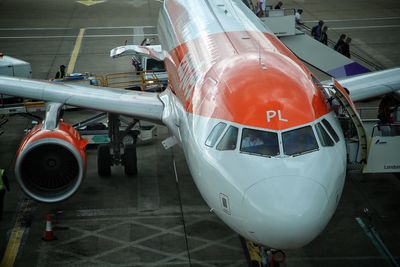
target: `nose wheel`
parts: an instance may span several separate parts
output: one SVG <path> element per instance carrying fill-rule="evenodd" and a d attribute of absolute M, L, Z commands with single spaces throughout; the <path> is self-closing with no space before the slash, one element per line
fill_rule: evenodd
<path fill-rule="evenodd" d="M 285 262 L 286 256 L 282 250 L 278 250 L 264 247 L 265 246 L 260 246 L 252 242 L 241 237 L 242 247 L 244 248 L 245 252 L 248 262 L 248 267 L 278 267 Z"/>

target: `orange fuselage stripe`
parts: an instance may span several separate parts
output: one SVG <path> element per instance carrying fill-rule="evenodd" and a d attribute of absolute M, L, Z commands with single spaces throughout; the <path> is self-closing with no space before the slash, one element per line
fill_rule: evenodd
<path fill-rule="evenodd" d="M 329 108 L 322 93 L 312 81 L 310 72 L 276 37 L 268 33 L 254 32 L 226 32 L 203 36 L 187 43 L 181 44 L 170 52 L 166 60 L 166 64 L 172 89 L 185 107 L 187 111 L 197 115 L 226 120 L 251 126 L 276 130 L 281 130 L 308 123 L 328 113 Z"/>

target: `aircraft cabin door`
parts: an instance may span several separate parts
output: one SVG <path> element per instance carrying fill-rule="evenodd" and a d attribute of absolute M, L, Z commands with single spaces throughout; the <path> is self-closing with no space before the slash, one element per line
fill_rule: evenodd
<path fill-rule="evenodd" d="M 345 88 L 344 88 L 332 77 L 332 84 L 328 86 L 323 86 L 325 95 L 328 95 L 331 101 L 337 100 L 340 105 L 344 110 L 346 114 L 346 119 L 350 121 L 354 127 L 356 131 L 356 140 L 352 140 L 352 143 L 358 143 L 355 157 L 353 157 L 353 163 L 357 163 L 366 164 L 368 156 L 368 142 L 366 132 L 360 117 L 356 109 Z M 351 158 L 350 156 L 350 161 L 352 161 Z"/>

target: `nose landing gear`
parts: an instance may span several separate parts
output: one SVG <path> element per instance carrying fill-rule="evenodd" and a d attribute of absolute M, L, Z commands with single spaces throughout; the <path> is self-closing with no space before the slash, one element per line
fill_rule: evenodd
<path fill-rule="evenodd" d="M 265 246 L 260 246 L 252 242 L 241 237 L 242 245 L 245 251 L 246 256 L 248 261 L 248 267 L 279 267 L 285 262 L 286 256 L 282 250 L 278 250 L 264 247 Z"/>

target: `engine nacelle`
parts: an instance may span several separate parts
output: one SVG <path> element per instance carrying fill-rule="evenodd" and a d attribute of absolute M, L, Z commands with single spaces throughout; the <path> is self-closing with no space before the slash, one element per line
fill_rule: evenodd
<path fill-rule="evenodd" d="M 85 147 L 88 143 L 86 139 L 82 139 L 80 135 L 72 126 L 60 121 L 57 128 L 52 130 L 44 130 L 41 123 L 34 127 L 27 135 L 24 139 L 18 151 L 15 168 L 16 172 L 16 177 L 23 191 L 33 199 L 41 202 L 52 203 L 64 200 L 76 192 L 84 177 L 86 170 L 86 158 Z"/>

